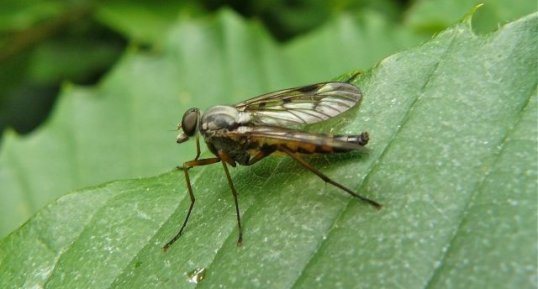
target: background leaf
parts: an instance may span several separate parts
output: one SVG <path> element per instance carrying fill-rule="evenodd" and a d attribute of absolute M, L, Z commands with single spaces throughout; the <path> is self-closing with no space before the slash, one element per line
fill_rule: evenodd
<path fill-rule="evenodd" d="M 529 1 L 521 0 L 510 1 L 496 0 L 479 1 L 475 0 L 416 0 L 407 13 L 405 21 L 411 27 L 417 30 L 436 32 L 440 31 L 451 25 L 460 18 L 464 14 L 478 5 L 484 5 L 473 15 L 473 29 L 482 32 L 488 32 L 496 30 L 500 25 L 516 19 L 536 10 L 536 4 Z"/>
<path fill-rule="evenodd" d="M 128 45 L 152 51 L 160 51 L 166 41 L 165 33 L 176 24 L 178 18 L 191 19 L 213 16 L 222 8 L 232 9 L 246 19 L 253 19 L 270 32 L 273 37 L 282 43 L 295 40 L 331 22 L 344 13 L 356 17 L 370 18 L 374 15 L 383 15 L 381 20 L 388 28 L 396 27 L 407 35 L 422 35 L 417 39 L 427 38 L 458 22 L 464 14 L 478 4 L 484 2 L 484 6 L 475 14 L 473 29 L 482 32 L 495 31 L 499 26 L 537 10 L 533 2 L 524 0 L 511 1 L 497 0 L 480 1 L 474 0 L 430 0 L 426 1 L 416 0 L 296 0 L 292 2 L 283 0 L 258 1 L 210 0 L 185 0 L 180 3 L 160 0 L 120 0 L 98 1 L 87 0 L 75 1 L 51 0 L 3 0 L 0 15 L 0 113 L 0 131 L 10 128 L 21 134 L 29 134 L 45 121 L 54 106 L 63 82 L 69 81 L 85 85 L 96 85 L 114 66 L 116 61 Z M 378 48 L 386 48 L 395 41 L 381 34 L 370 38 L 377 42 L 364 42 Z M 376 58 L 367 58 L 362 61 L 376 63 L 389 54 Z M 378 56 L 385 49 L 368 52 L 363 56 Z M 413 39 L 406 39 L 406 43 L 415 44 L 419 42 L 408 42 Z M 362 45 L 353 51 L 365 49 Z M 340 41 L 353 40 L 339 37 Z M 333 45 L 323 49 L 335 49 Z M 366 40 L 371 37 L 360 38 Z"/>
<path fill-rule="evenodd" d="M 0 287 L 101 288 L 166 288 L 191 287 L 185 275 L 197 268 L 206 268 L 205 278 L 197 287 L 255 288 L 353 288 L 404 287 L 532 288 L 536 286 L 536 179 L 538 175 L 536 110 L 538 13 L 505 26 L 496 33 L 483 36 L 474 34 L 468 21 L 445 31 L 424 45 L 389 57 L 357 82 L 366 96 L 359 111 L 354 110 L 342 119 L 317 126 L 316 130 L 350 133 L 368 130 L 373 137 L 367 153 L 324 157 L 311 161 L 335 179 L 383 203 L 385 208 L 378 211 L 355 201 L 306 172 L 286 158 L 273 158 L 254 166 L 235 169 L 232 176 L 239 192 L 245 227 L 245 245 L 236 247 L 237 232 L 231 197 L 220 166 L 197 168 L 192 175 L 197 204 L 185 235 L 165 254 L 160 248 L 178 229 L 188 204 L 181 172 L 172 172 L 157 177 L 110 183 L 71 194 L 57 200 L 0 243 Z M 117 107 L 128 104 L 131 111 L 123 126 L 114 127 L 103 118 L 97 127 L 109 133 L 115 143 L 130 144 L 106 154 L 89 154 L 87 158 L 103 157 L 101 163 L 115 154 L 124 154 L 129 162 L 117 166 L 118 176 L 127 168 L 141 174 L 145 168 L 134 156 L 144 153 L 143 146 L 159 138 L 159 134 L 142 137 L 137 130 L 152 123 L 138 118 L 153 115 L 152 103 L 165 100 L 166 85 L 179 92 L 179 101 L 206 104 L 220 103 L 218 99 L 193 99 L 194 95 L 218 96 L 224 91 L 240 99 L 255 93 L 255 89 L 271 90 L 274 83 L 291 82 L 292 73 L 286 74 L 289 63 L 266 38 L 258 39 L 258 28 L 246 28 L 235 18 L 224 15 L 217 20 L 225 22 L 220 31 L 186 24 L 171 32 L 170 47 L 197 41 L 217 41 L 202 53 L 211 66 L 194 66 L 196 59 L 180 56 L 192 55 L 184 45 L 171 57 L 178 65 L 148 57 L 127 56 L 122 64 L 100 88 L 116 95 Z M 84 110 L 70 115 L 77 123 L 74 147 L 97 145 L 91 136 L 90 115 L 95 115 L 99 94 L 74 88 L 70 101 L 84 101 Z M 156 95 L 152 102 L 122 101 L 121 94 L 149 94 Z M 131 80 L 141 73 L 155 82 L 141 85 Z M 75 173 L 73 179 L 98 178 L 84 173 L 100 169 L 96 162 L 94 170 Z M 248 50 L 240 52 L 228 48 L 231 41 L 242 43 Z M 112 133 L 123 128 L 130 132 L 128 141 Z M 161 114 L 171 113 L 170 102 L 159 103 Z M 202 72 L 186 75 L 177 70 L 198 67 Z M 55 124 L 49 124 L 59 135 L 70 126 Z M 155 167 L 167 165 L 162 155 L 156 153 Z M 251 82 L 235 75 L 243 71 L 250 71 Z M 115 83 L 131 83 L 131 90 L 120 90 Z M 227 67 L 227 74 L 216 73 L 215 67 Z M 138 107 L 148 112 L 142 116 L 135 113 Z M 198 33 L 177 33 L 193 29 Z M 252 69 L 260 64 L 265 69 Z"/>

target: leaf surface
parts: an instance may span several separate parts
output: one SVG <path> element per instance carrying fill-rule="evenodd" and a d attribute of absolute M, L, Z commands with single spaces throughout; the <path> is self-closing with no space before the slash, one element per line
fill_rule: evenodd
<path fill-rule="evenodd" d="M 314 158 L 308 160 L 332 178 L 384 204 L 383 210 L 376 210 L 351 198 L 304 170 L 287 158 L 271 158 L 254 166 L 234 169 L 232 175 L 239 195 L 245 233 L 243 247 L 236 247 L 237 232 L 232 199 L 220 164 L 193 169 L 191 178 L 197 202 L 184 236 L 164 254 L 160 248 L 177 231 L 189 204 L 182 173 L 175 171 L 155 177 L 113 182 L 67 195 L 52 203 L 0 243 L 0 287 L 95 288 L 190 288 L 188 273 L 201 268 L 206 271 L 197 288 L 462 288 L 532 288 L 536 286 L 537 169 L 537 49 L 538 14 L 533 14 L 503 27 L 497 32 L 487 35 L 474 35 L 468 21 L 445 31 L 424 45 L 387 58 L 356 82 L 365 95 L 362 105 L 341 118 L 311 128 L 316 130 L 350 134 L 366 130 L 372 135 L 367 152 Z M 207 52 L 224 53 L 208 60 L 220 65 L 219 61 L 230 60 L 230 74 L 222 76 L 207 68 L 206 74 L 220 86 L 203 88 L 208 94 L 217 95 L 216 90 L 236 92 L 237 97 L 256 89 L 255 84 L 232 76 L 235 71 L 247 71 L 255 65 L 264 65 L 264 71 L 273 71 L 281 67 L 270 43 L 247 41 L 249 33 L 228 34 L 234 40 L 253 45 L 257 54 L 246 56 L 231 49 L 220 50 L 206 45 Z M 181 98 L 187 103 L 197 89 L 203 89 L 181 78 Z M 158 80 L 173 78 L 174 72 L 193 59 L 176 55 L 180 65 L 152 78 Z M 135 65 L 113 75 L 114 81 L 128 81 L 127 72 L 140 73 Z M 131 142 L 152 142 L 128 127 Z M 142 147 L 117 148 L 117 154 L 136 155 Z M 130 163 L 118 165 L 118 169 L 143 170 L 133 158 Z M 182 34 L 194 37 L 174 39 L 183 42 L 201 41 L 202 33 Z M 272 74 L 260 88 L 286 76 Z M 140 105 L 152 111 L 150 103 L 128 102 L 132 109 Z M 151 86 L 159 96 L 166 81 Z M 260 59 L 256 64 L 241 61 L 243 56 Z M 91 137 L 80 133 L 76 142 L 90 141 Z M 232 18 L 226 28 L 242 29 Z M 147 125 L 132 114 L 130 120 L 141 126 Z M 103 131 L 113 129 L 103 119 Z M 193 26 L 183 26 L 179 29 L 199 29 Z M 83 179 L 82 171 L 73 175 Z M 73 119 L 85 119 L 83 113 Z"/>

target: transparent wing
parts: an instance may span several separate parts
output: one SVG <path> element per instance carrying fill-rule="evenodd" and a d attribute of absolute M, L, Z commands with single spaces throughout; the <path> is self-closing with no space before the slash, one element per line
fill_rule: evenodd
<path fill-rule="evenodd" d="M 307 86 L 282 90 L 262 95 L 238 104 L 234 106 L 240 111 L 248 114 L 251 123 L 258 125 L 267 125 L 285 127 L 294 126 L 319 122 L 328 119 L 344 112 L 356 105 L 360 100 L 362 95 L 359 89 L 350 83 L 344 82 L 328 82 L 309 85 Z"/>

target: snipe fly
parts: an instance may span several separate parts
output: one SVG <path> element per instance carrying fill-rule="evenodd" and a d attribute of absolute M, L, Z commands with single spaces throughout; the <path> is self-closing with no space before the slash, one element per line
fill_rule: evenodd
<path fill-rule="evenodd" d="M 363 147 L 368 141 L 368 135 L 366 131 L 356 135 L 336 135 L 307 133 L 298 129 L 302 125 L 316 123 L 336 116 L 350 109 L 360 102 L 362 95 L 359 89 L 350 83 L 356 75 L 343 82 L 330 82 L 320 83 L 268 93 L 231 106 L 220 105 L 212 107 L 205 113 L 196 108 L 188 109 L 184 114 L 181 122 L 177 127 L 183 131 L 177 136 L 177 143 L 183 143 L 193 136 L 196 141 L 196 156 L 193 160 L 185 162 L 180 169 L 184 172 L 189 195 L 191 201 L 187 214 L 179 231 L 162 249 L 167 250 L 181 235 L 192 211 L 195 200 L 189 176 L 189 168 L 221 162 L 233 195 L 239 231 L 238 244 L 242 243 L 242 233 L 240 213 L 237 197 L 237 193 L 229 173 L 228 165 L 252 165 L 275 152 L 286 154 L 302 166 L 316 175 L 326 182 L 346 192 L 352 196 L 377 208 L 382 206 L 375 201 L 362 196 L 328 177 L 303 159 L 301 154 L 325 154 L 349 152 Z M 216 157 L 199 159 L 200 154 L 199 133 L 203 136 L 207 146 Z"/>

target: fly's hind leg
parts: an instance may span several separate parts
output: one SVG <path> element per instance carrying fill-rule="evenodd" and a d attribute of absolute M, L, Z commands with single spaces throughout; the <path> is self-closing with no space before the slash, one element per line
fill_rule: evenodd
<path fill-rule="evenodd" d="M 210 158 L 206 159 L 202 159 L 198 160 L 197 159 L 190 161 L 184 163 L 182 167 L 176 167 L 179 169 L 184 171 L 185 177 L 186 182 L 191 203 L 189 207 L 188 212 L 182 225 L 178 233 L 168 242 L 163 246 L 163 250 L 165 251 L 174 243 L 178 240 L 187 224 L 189 218 L 193 208 L 195 202 L 195 198 L 193 192 L 188 171 L 192 168 L 198 166 L 202 166 L 216 163 L 221 160 L 218 158 Z"/>
<path fill-rule="evenodd" d="M 326 182 L 336 187 L 341 189 L 356 198 L 373 206 L 379 210 L 382 206 L 382 205 L 375 201 L 362 196 L 356 193 L 331 179 L 327 176 L 305 161 L 300 157 L 287 148 L 285 147 L 279 147 L 279 150 L 287 154 L 288 155 L 305 168 L 312 172 Z"/>
<path fill-rule="evenodd" d="M 233 166 L 235 165 L 235 161 L 224 151 L 219 151 L 218 153 L 219 157 L 223 160 L 222 162 L 223 166 L 227 179 L 229 185 L 233 195 L 236 212 L 237 221 L 239 233 L 237 244 L 239 247 L 242 243 L 243 234 L 241 222 L 240 211 L 238 203 L 238 194 L 236 190 L 230 175 L 227 165 L 227 162 Z M 246 165 L 251 165 L 259 161 L 274 152 L 276 150 L 273 148 L 268 148 L 270 149 L 261 150 L 253 157 L 249 161 Z"/>

